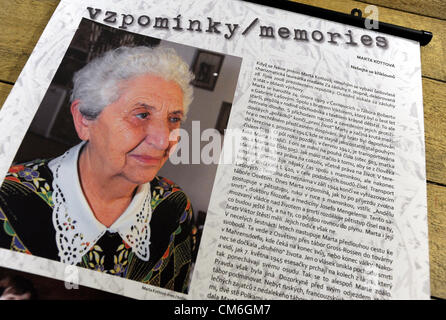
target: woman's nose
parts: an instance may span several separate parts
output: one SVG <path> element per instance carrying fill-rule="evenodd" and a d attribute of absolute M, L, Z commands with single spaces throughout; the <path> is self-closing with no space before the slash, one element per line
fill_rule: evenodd
<path fill-rule="evenodd" d="M 146 141 L 157 149 L 160 150 L 166 150 L 169 145 L 169 139 L 170 131 L 169 124 L 164 121 L 159 120 L 151 122 L 147 126 L 147 132 Z"/>

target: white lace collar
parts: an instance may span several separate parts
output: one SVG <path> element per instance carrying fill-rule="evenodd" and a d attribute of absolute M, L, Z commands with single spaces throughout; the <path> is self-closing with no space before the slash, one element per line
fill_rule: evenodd
<path fill-rule="evenodd" d="M 122 239 L 130 246 L 137 257 L 144 261 L 148 261 L 149 257 L 150 234 L 151 200 L 150 183 L 139 186 L 129 206 L 119 218 L 108 228 L 99 222 L 95 217 L 81 189 L 77 166 L 79 154 L 84 142 L 70 149 L 61 156 L 49 162 L 49 167 L 54 175 L 52 200 L 54 204 L 52 219 L 56 232 L 56 242 L 59 252 L 60 260 L 64 263 L 73 265 L 81 262 L 83 255 L 87 253 L 107 231 L 113 233 L 118 232 Z"/>

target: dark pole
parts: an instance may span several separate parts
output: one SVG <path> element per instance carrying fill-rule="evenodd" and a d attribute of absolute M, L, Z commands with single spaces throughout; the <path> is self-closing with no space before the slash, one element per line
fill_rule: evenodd
<path fill-rule="evenodd" d="M 295 2 L 284 0 L 242 0 L 244 1 L 286 10 L 328 20 L 366 29 L 365 24 L 366 19 L 362 17 L 362 12 L 357 9 L 352 10 L 352 14 L 347 14 Z M 387 23 L 379 22 L 379 28 L 374 30 L 383 33 L 418 41 L 421 46 L 425 46 L 432 40 L 433 35 L 430 31 L 417 30 L 399 26 Z M 360 14 L 358 15 L 353 15 L 354 11 Z"/>

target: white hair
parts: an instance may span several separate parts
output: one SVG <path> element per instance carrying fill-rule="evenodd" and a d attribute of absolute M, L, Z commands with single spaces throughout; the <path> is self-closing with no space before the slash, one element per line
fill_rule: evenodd
<path fill-rule="evenodd" d="M 71 96 L 71 102 L 79 99 L 79 110 L 86 117 L 90 119 L 96 118 L 105 107 L 119 99 L 121 93 L 118 89 L 119 82 L 138 76 L 146 74 L 151 74 L 162 78 L 168 81 L 174 81 L 179 85 L 183 92 L 183 106 L 185 115 L 187 114 L 188 108 L 193 98 L 193 90 L 190 83 L 193 79 L 193 75 L 189 70 L 189 66 L 172 48 L 162 47 L 151 48 L 142 46 L 140 47 L 121 47 L 107 52 L 101 56 L 94 59 L 81 69 L 74 74 L 73 81 L 74 86 Z"/>

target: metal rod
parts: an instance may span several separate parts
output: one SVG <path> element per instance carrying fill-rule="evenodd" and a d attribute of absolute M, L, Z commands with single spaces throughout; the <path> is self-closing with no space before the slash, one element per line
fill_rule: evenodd
<path fill-rule="evenodd" d="M 356 15 L 343 13 L 326 9 L 313 6 L 285 0 L 241 0 L 244 1 L 254 3 L 303 14 L 319 18 L 341 23 L 366 29 L 365 23 L 366 19 Z M 379 22 L 379 29 L 370 29 L 383 33 L 418 41 L 422 47 L 426 45 L 431 41 L 433 35 L 431 32 L 422 30 L 417 30 L 382 22 Z"/>

